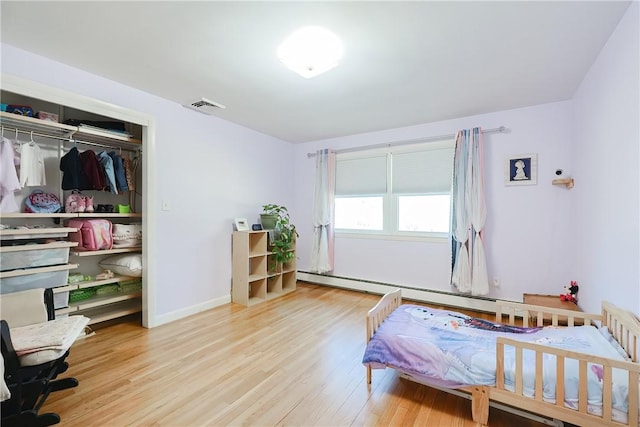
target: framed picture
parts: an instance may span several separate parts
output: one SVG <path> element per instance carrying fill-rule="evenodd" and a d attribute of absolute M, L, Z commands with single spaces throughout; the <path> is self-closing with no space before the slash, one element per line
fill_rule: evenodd
<path fill-rule="evenodd" d="M 235 218 L 235 226 L 237 231 L 249 231 L 249 226 L 246 218 Z"/>
<path fill-rule="evenodd" d="M 511 156 L 505 160 L 505 185 L 533 185 L 537 184 L 537 154 L 521 154 L 523 155 Z"/>

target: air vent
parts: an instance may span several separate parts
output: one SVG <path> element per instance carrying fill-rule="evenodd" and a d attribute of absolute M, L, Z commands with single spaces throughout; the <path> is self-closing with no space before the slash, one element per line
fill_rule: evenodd
<path fill-rule="evenodd" d="M 206 114 L 210 115 L 214 113 L 218 110 L 227 108 L 223 104 L 216 103 L 205 98 L 201 98 L 201 99 L 190 103 L 185 105 L 184 106 L 190 109 Z"/>

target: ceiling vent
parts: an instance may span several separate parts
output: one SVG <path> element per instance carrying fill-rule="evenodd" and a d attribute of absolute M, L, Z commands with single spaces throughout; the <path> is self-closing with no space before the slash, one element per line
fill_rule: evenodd
<path fill-rule="evenodd" d="M 206 114 L 211 115 L 221 109 L 225 109 L 227 107 L 221 104 L 216 103 L 205 98 L 201 98 L 201 99 L 190 103 L 185 105 L 184 106 L 190 109 Z"/>

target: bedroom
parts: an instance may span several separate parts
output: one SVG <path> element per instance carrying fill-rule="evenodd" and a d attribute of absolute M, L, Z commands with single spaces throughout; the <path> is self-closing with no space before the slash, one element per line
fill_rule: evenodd
<path fill-rule="evenodd" d="M 478 126 L 489 128 L 504 125 L 513 133 L 487 138 L 487 154 L 491 156 L 492 175 L 487 181 L 493 190 L 493 222 L 492 277 L 500 278 L 501 286 L 491 291 L 494 297 L 517 299 L 524 292 L 559 294 L 565 284 L 574 279 L 581 284 L 580 303 L 586 311 L 597 311 L 601 300 L 605 298 L 636 313 L 640 312 L 640 276 L 638 270 L 638 206 L 639 180 L 636 165 L 638 158 L 638 5 L 634 2 L 626 12 L 572 96 L 563 101 L 387 130 L 294 145 L 218 118 L 197 115 L 172 102 L 73 66 L 54 56 L 47 58 L 8 42 L 3 33 L 2 72 L 150 114 L 156 116 L 155 195 L 150 195 L 155 207 L 163 200 L 171 201 L 171 210 L 154 212 L 157 231 L 154 236 L 155 260 L 150 272 L 155 288 L 149 307 L 151 327 L 229 302 L 230 266 L 230 235 L 233 218 L 241 216 L 256 220 L 260 204 L 277 200 L 289 206 L 299 230 L 310 230 L 309 198 L 310 164 L 306 153 L 323 147 L 339 148 L 455 132 L 458 128 Z M 429 247 L 413 250 L 418 244 L 411 242 L 409 250 L 392 241 L 375 241 L 374 253 L 401 254 L 396 260 L 389 254 L 379 272 L 364 269 L 368 254 L 362 250 L 359 240 L 337 240 L 339 275 L 418 287 L 428 285 L 422 258 L 429 255 Z M 539 155 L 538 185 L 530 188 L 507 188 L 503 186 L 502 163 L 506 155 L 535 152 Z M 550 186 L 553 171 L 560 166 L 569 171 L 576 180 L 576 187 L 570 191 Z M 309 246 L 301 233 L 299 270 L 305 270 Z M 509 215 L 516 208 L 528 213 L 525 227 Z M 290 165 L 274 176 L 267 174 L 274 161 Z M 202 200 L 201 195 L 214 187 L 215 199 Z M 529 242 L 525 257 L 516 253 L 522 242 Z M 221 176 L 236 186 L 218 185 Z M 345 253 L 364 254 L 359 258 L 345 259 Z M 623 159 L 631 159 L 629 167 L 618 167 Z M 11 5 L 3 4 L 3 18 Z M 177 177 L 162 172 L 177 171 Z M 183 151 L 192 155 L 175 156 Z"/>
<path fill-rule="evenodd" d="M 637 66 L 635 59 L 637 38 L 632 31 L 637 15 L 632 7 L 607 47 L 602 51 L 572 98 L 565 101 L 451 120 L 294 145 L 213 117 L 196 115 L 177 104 L 137 90 L 6 44 L 2 48 L 2 72 L 156 115 L 156 194 L 149 195 L 154 203 L 171 200 L 172 210 L 157 213 L 157 229 L 170 230 L 156 235 L 155 293 L 149 310 L 153 312 L 151 324 L 160 324 L 228 301 L 231 274 L 229 246 L 233 217 L 245 217 L 255 223 L 262 204 L 273 200 L 289 206 L 300 231 L 299 270 L 305 271 L 310 246 L 303 230 L 311 229 L 309 199 L 310 162 L 306 157 L 307 152 L 332 145 L 334 149 L 385 142 L 454 132 L 460 128 L 478 126 L 489 128 L 503 125 L 512 130 L 510 135 L 492 135 L 486 142 L 488 165 L 487 191 L 496 190 L 495 201 L 491 202 L 488 229 L 497 236 L 490 239 L 489 270 L 502 284 L 489 295 L 516 300 L 524 292 L 558 294 L 570 280 L 577 280 L 582 287 L 580 298 L 584 309 L 596 310 L 605 296 L 636 312 L 640 306 L 638 259 L 638 176 L 636 167 L 617 168 L 619 159 L 637 159 Z M 362 258 L 338 260 L 337 275 L 417 287 L 433 285 L 425 282 L 423 260 L 431 254 L 422 246 L 418 256 L 411 257 L 415 242 L 407 250 L 394 241 L 376 241 L 377 249 L 388 255 L 384 269 L 365 276 Z M 534 187 L 507 188 L 503 186 L 502 165 L 505 155 L 539 152 L 539 184 Z M 182 185 L 161 171 L 177 169 L 186 182 L 207 183 L 206 167 L 238 184 L 219 188 L 214 201 L 199 201 L 199 208 L 192 206 L 203 187 Z M 567 192 L 550 185 L 554 169 L 562 167 L 584 183 Z M 344 243 L 343 255 L 362 252 L 357 240 L 336 241 L 338 252 Z M 518 208 L 529 215 L 525 228 L 510 220 L 510 210 Z M 265 170 L 278 159 L 291 166 L 278 175 L 266 176 Z M 531 242 L 526 257 L 514 257 L 512 250 L 524 242 Z M 192 156 L 176 157 L 176 141 L 188 153 L 204 153 L 196 159 Z M 505 232 L 491 223 L 491 215 L 500 215 Z M 171 284 L 190 283 L 189 293 Z M 8 8 L 17 4 L 8 4 L 3 8 L 6 19 Z M 260 160 L 251 155 L 261 149 Z M 528 269 L 531 264 L 550 267 Z M 193 230 L 185 229 L 182 224 L 192 224 Z M 440 279 L 447 270 L 440 268 Z M 202 277 L 212 277 L 207 284 Z"/>

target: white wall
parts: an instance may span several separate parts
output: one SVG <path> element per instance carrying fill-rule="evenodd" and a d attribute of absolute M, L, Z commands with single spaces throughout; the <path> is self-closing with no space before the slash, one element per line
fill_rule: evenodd
<path fill-rule="evenodd" d="M 639 231 L 640 214 L 639 207 L 640 178 L 638 173 L 640 136 L 640 67 L 639 2 L 633 2 L 578 89 L 573 101 L 574 107 L 573 169 L 577 184 L 572 194 L 572 232 L 573 250 L 569 258 L 580 286 L 580 305 L 587 310 L 598 310 L 601 300 L 608 300 L 640 314 Z"/>
<path fill-rule="evenodd" d="M 570 172 L 571 102 L 556 103 L 378 132 L 320 141 L 295 146 L 296 176 L 294 218 L 300 231 L 298 269 L 307 271 L 309 263 L 310 238 L 312 234 L 311 213 L 314 173 L 314 160 L 307 158 L 307 153 L 320 148 L 340 149 L 454 133 L 459 129 L 477 126 L 487 129 L 505 125 L 508 129 L 508 133 L 484 135 L 485 148 L 486 190 L 488 217 L 486 228 L 486 246 L 490 279 L 499 278 L 500 287 L 491 287 L 489 296 L 521 301 L 523 292 L 559 294 L 570 280 L 574 279 L 573 270 L 562 260 L 571 249 L 568 231 L 570 219 L 568 190 L 551 185 L 555 170 L 560 167 Z M 449 278 L 450 255 L 448 241 L 428 242 L 337 237 L 336 242 L 334 275 L 339 276 L 392 283 L 419 288 L 450 291 Z M 528 153 L 538 153 L 538 184 L 530 186 L 504 186 L 504 163 L 508 157 Z"/>
<path fill-rule="evenodd" d="M 291 204 L 292 182 L 289 168 L 273 168 L 272 164 L 289 164 L 292 157 L 290 144 L 220 119 L 188 110 L 175 103 L 2 43 L 2 72 L 145 113 L 155 117 L 156 129 L 156 173 L 153 177 L 157 191 L 156 222 L 155 296 L 154 306 L 158 324 L 230 298 L 231 270 L 231 237 L 233 218 L 244 217 L 253 222 L 257 221 L 261 204 L 272 202 Z M 167 200 L 171 207 L 170 211 L 160 211 L 161 200 Z"/>

